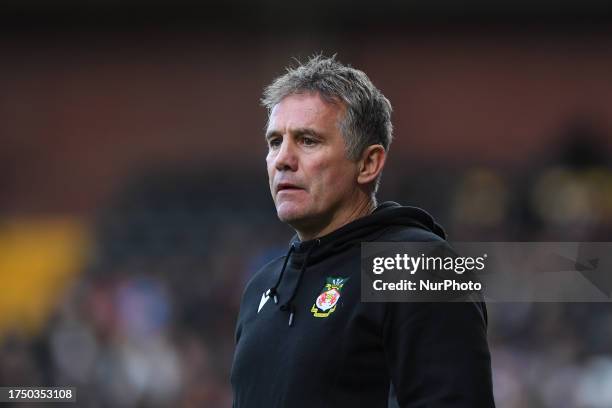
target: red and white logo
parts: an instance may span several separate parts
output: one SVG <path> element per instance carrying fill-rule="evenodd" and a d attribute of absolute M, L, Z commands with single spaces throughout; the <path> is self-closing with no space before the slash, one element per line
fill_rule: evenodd
<path fill-rule="evenodd" d="M 341 295 L 341 291 L 344 285 L 349 278 L 333 277 L 327 277 L 326 282 L 321 292 L 317 297 L 311 309 L 314 317 L 321 318 L 325 318 L 335 311 Z"/>
<path fill-rule="evenodd" d="M 320 310 L 325 311 L 329 310 L 336 305 L 340 297 L 340 293 L 337 289 L 333 288 L 322 293 L 317 297 L 316 301 L 316 305 Z"/>

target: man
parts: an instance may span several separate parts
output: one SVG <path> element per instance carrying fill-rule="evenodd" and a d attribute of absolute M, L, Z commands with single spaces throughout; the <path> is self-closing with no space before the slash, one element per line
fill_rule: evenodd
<path fill-rule="evenodd" d="M 262 101 L 270 113 L 266 135 L 268 147 L 267 164 L 270 189 L 279 219 L 294 228 L 296 233 L 286 254 L 263 267 L 248 284 L 243 296 L 236 332 L 236 348 L 231 376 L 235 408 L 254 407 L 387 407 L 391 388 L 395 389 L 394 403 L 402 407 L 493 407 L 490 360 L 486 337 L 486 308 L 481 302 L 449 303 L 366 303 L 360 301 L 360 243 L 375 241 L 443 241 L 446 234 L 425 211 L 388 202 L 377 205 L 375 195 L 392 138 L 391 105 L 363 72 L 341 64 L 334 59 L 317 56 L 277 79 L 266 89 Z"/>

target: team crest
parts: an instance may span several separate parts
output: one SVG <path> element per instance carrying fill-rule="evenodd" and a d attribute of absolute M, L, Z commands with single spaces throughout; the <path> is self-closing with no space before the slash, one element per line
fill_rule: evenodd
<path fill-rule="evenodd" d="M 341 291 L 344 285 L 349 278 L 327 277 L 325 285 L 321 294 L 316 299 L 311 309 L 311 311 L 315 317 L 327 317 L 335 311 L 338 302 L 341 296 Z"/>

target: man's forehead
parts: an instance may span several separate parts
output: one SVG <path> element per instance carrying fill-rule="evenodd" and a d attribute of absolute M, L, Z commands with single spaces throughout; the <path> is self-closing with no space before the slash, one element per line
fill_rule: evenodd
<path fill-rule="evenodd" d="M 268 123 L 268 131 L 274 130 L 278 127 L 287 127 L 324 126 L 332 123 L 336 124 L 340 118 L 340 114 L 343 110 L 340 104 L 331 102 L 326 100 L 317 93 L 301 93 L 299 94 L 292 94 L 282 99 L 279 103 L 275 105 L 271 111 Z"/>

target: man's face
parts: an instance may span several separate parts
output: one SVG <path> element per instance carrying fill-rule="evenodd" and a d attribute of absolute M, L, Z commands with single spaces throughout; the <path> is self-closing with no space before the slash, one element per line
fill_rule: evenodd
<path fill-rule="evenodd" d="M 345 142 L 339 127 L 344 114 L 344 108 L 340 105 L 324 101 L 317 93 L 289 95 L 272 109 L 266 134 L 269 150 L 266 160 L 270 187 L 279 219 L 289 224 L 297 230 L 317 229 L 330 223 L 339 212 L 350 205 L 358 186 L 357 181 L 357 163 L 347 158 Z"/>

